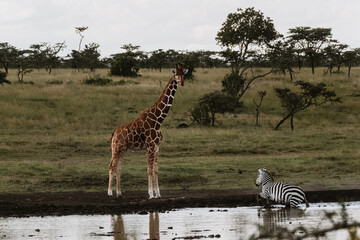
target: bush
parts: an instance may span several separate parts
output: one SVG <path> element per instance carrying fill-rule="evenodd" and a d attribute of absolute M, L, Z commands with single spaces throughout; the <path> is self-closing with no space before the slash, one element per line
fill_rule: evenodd
<path fill-rule="evenodd" d="M 50 81 L 45 82 L 50 85 L 59 85 L 63 84 L 63 81 L 61 80 L 54 80 Z"/>
<path fill-rule="evenodd" d="M 139 69 L 137 66 L 137 62 L 134 58 L 124 55 L 118 55 L 111 64 L 110 71 L 110 75 L 120 76 L 129 77 L 135 77 L 140 76 L 138 73 Z"/>
<path fill-rule="evenodd" d="M 5 72 L 0 71 L 0 85 L 2 85 L 4 83 L 11 84 L 11 82 L 10 81 L 6 79 L 7 75 L 7 73 Z"/>
<path fill-rule="evenodd" d="M 88 77 L 84 78 L 82 82 L 83 84 L 94 85 L 102 86 L 112 83 L 113 80 L 108 78 L 97 76 L 93 77 Z"/>
<path fill-rule="evenodd" d="M 238 97 L 230 95 L 226 93 L 218 91 L 215 91 L 204 95 L 200 98 L 198 102 L 193 108 L 189 110 L 189 114 L 191 119 L 201 125 L 210 125 L 210 121 L 214 127 L 215 119 L 215 114 L 218 113 L 225 114 L 223 113 L 239 112 L 243 104 L 239 101 Z"/>

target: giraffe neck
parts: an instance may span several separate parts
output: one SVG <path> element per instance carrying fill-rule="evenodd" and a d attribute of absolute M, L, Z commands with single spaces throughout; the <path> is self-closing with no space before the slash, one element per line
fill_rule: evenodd
<path fill-rule="evenodd" d="M 173 76 L 168 83 L 158 101 L 154 104 L 156 120 L 159 125 L 163 122 L 171 108 L 175 95 L 177 88 L 178 83 L 174 76 Z"/>

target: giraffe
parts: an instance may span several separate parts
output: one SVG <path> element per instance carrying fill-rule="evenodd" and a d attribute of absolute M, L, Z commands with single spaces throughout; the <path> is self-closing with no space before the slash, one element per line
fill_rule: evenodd
<path fill-rule="evenodd" d="M 163 136 L 160 130 L 161 123 L 164 121 L 172 105 L 178 84 L 184 85 L 184 76 L 188 71 L 188 69 L 183 69 L 183 67 L 180 63 L 179 65 L 175 65 L 175 69 L 171 71 L 174 74 L 171 78 L 157 102 L 150 107 L 142 111 L 138 117 L 131 122 L 118 126 L 112 134 L 110 140 L 112 152 L 112 157 L 109 166 L 109 176 L 108 195 L 112 197 L 113 174 L 116 173 L 116 196 L 122 196 L 121 189 L 121 175 L 124 159 L 124 155 L 128 149 L 146 149 L 147 154 L 148 189 L 149 199 L 154 198 L 154 190 L 155 192 L 155 198 L 161 198 L 158 182 L 158 158 L 159 146 L 162 141 Z M 153 191 L 153 183 L 155 188 Z"/>

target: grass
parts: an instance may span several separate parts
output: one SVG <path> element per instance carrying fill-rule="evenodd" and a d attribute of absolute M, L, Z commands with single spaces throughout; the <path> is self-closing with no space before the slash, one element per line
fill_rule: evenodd
<path fill-rule="evenodd" d="M 185 82 L 185 87 L 179 87 L 172 109 L 162 125 L 164 140 L 160 148 L 159 163 L 160 189 L 232 189 L 253 188 L 258 168 L 266 167 L 274 176 L 276 180 L 300 185 L 306 188 L 321 187 L 332 189 L 355 186 L 360 180 L 360 149 L 360 68 L 354 68 L 350 79 L 341 74 L 323 75 L 320 68 L 313 76 L 310 69 L 302 69 L 294 78 L 314 82 L 324 82 L 342 98 L 343 103 L 324 105 L 318 108 L 311 108 L 294 116 L 295 131 L 291 131 L 288 122 L 284 123 L 278 132 L 273 129 L 284 113 L 274 92 L 275 87 L 292 87 L 287 76 L 271 75 L 256 81 L 244 96 L 244 108 L 242 113 L 235 116 L 231 114 L 219 115 L 215 127 L 201 127 L 194 125 L 184 129 L 175 128 L 181 123 L 191 123 L 185 113 L 202 94 L 221 89 L 221 80 L 229 69 L 197 69 L 195 80 Z M 11 70 L 8 78 L 13 84 L 0 87 L 0 193 L 40 192 L 53 191 L 107 191 L 108 165 L 111 155 L 109 144 L 110 134 L 118 125 L 133 120 L 139 113 L 157 100 L 171 76 L 170 71 L 166 69 L 161 72 L 141 70 L 141 77 L 135 79 L 110 77 L 113 81 L 123 83 L 98 86 L 82 84 L 83 78 L 95 76 L 88 72 L 81 72 L 65 69 L 55 69 L 51 75 L 43 71 L 34 71 L 25 77 L 25 81 L 31 81 L 35 84 L 16 84 L 16 72 Z M 144 151 L 126 153 L 121 186 L 126 190 L 147 190 L 146 155 Z M 257 91 L 267 90 L 260 114 L 260 126 L 255 126 L 255 107 L 253 100 L 258 99 Z M 108 70 L 96 70 L 96 76 L 107 77 Z"/>

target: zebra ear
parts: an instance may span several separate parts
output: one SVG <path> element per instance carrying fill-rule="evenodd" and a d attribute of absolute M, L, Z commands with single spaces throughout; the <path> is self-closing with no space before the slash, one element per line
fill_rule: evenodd
<path fill-rule="evenodd" d="M 263 171 L 260 169 L 258 169 L 258 172 L 261 173 Z"/>
<path fill-rule="evenodd" d="M 266 168 L 263 168 L 263 171 L 266 171 Z"/>

